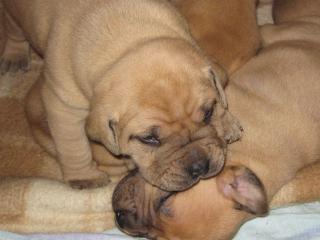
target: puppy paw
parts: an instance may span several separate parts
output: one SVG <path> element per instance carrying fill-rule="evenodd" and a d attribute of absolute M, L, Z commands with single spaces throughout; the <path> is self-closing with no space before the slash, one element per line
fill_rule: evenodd
<path fill-rule="evenodd" d="M 30 63 L 31 61 L 29 45 L 27 41 L 18 42 L 8 39 L 1 57 L 0 58 L 0 74 L 3 75 L 7 73 L 16 73 L 19 71 L 25 72 L 29 70 L 30 68 Z"/>
<path fill-rule="evenodd" d="M 224 138 L 227 143 L 230 144 L 234 142 L 239 140 L 242 136 L 243 132 L 243 128 L 240 123 L 239 120 L 229 113 L 227 113 L 224 118 L 223 120 L 224 130 Z"/>
<path fill-rule="evenodd" d="M 107 185 L 110 183 L 110 179 L 108 174 L 98 169 L 96 163 L 92 161 L 92 164 L 87 168 L 80 169 L 76 170 L 72 169 L 63 169 L 64 173 L 64 179 L 72 188 L 77 189 L 89 189 L 102 187 Z"/>
<path fill-rule="evenodd" d="M 95 179 L 89 179 L 73 180 L 69 180 L 68 183 L 72 188 L 81 190 L 84 189 L 92 189 L 102 187 L 108 185 L 110 182 L 109 176 L 105 174 L 105 177 L 103 177 Z"/>

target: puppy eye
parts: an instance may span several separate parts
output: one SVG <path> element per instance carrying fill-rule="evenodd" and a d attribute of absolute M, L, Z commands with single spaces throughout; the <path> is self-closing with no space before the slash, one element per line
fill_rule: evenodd
<path fill-rule="evenodd" d="M 138 136 L 139 141 L 143 143 L 144 144 L 150 145 L 153 146 L 157 146 L 161 145 L 161 143 L 158 137 L 153 135 L 147 135 L 149 136 L 139 137 Z"/>
<path fill-rule="evenodd" d="M 205 124 L 209 124 L 211 120 L 213 113 L 213 105 L 209 108 L 204 110 L 204 116 L 203 121 Z"/>

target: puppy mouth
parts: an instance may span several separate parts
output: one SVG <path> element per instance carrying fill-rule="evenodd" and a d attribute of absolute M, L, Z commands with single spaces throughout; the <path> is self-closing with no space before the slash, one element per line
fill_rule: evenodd
<path fill-rule="evenodd" d="M 205 179 L 213 177 L 219 174 L 222 170 L 224 166 L 225 162 L 223 159 L 213 163 L 208 161 L 208 167 L 203 168 L 206 169 L 195 173 L 194 171 L 198 171 L 193 169 L 193 174 L 192 172 L 191 174 L 190 167 L 186 169 L 182 168 L 183 169 L 174 169 L 166 174 L 162 176 L 158 185 L 159 189 L 164 191 L 173 192 L 173 193 L 186 190 L 190 188 L 197 183 L 202 179 Z"/>
<path fill-rule="evenodd" d="M 210 166 L 209 170 L 206 174 L 199 177 L 199 179 L 207 179 L 213 177 L 217 175 L 221 172 L 224 167 L 225 163 L 225 158 L 222 159 L 218 161 L 214 164 L 210 164 Z"/>
<path fill-rule="evenodd" d="M 199 180 L 215 176 L 222 170 L 225 162 L 227 150 L 226 145 L 217 143 L 218 142 L 208 139 L 203 139 L 201 141 L 191 144 L 183 148 L 175 149 L 165 152 L 160 157 L 160 152 L 153 162 L 147 170 L 142 172 L 142 176 L 146 181 L 164 191 L 174 192 L 183 191 L 191 187 L 199 181 Z"/>

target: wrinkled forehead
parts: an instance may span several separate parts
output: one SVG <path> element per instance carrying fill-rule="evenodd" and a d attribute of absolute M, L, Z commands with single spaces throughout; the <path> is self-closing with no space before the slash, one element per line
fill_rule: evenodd
<path fill-rule="evenodd" d="M 208 106 L 218 99 L 216 91 L 210 86 L 195 83 L 191 84 L 180 84 L 164 83 L 160 81 L 160 83 L 154 83 L 154 85 L 148 86 L 141 90 L 141 93 L 137 93 L 129 107 L 127 113 L 128 122 L 134 120 L 134 124 L 142 123 L 146 125 L 149 124 L 159 125 L 164 124 L 166 125 L 172 123 L 182 121 L 186 119 L 197 121 L 199 117 L 198 115 L 204 107 Z"/>
<path fill-rule="evenodd" d="M 211 95 L 211 96 L 215 93 L 210 77 L 210 73 L 205 73 L 205 70 L 201 71 L 192 71 L 187 69 L 174 72 L 170 72 L 160 71 L 155 73 L 153 72 L 149 74 L 149 76 L 144 79 L 140 79 L 140 81 L 144 82 L 143 87 L 138 90 L 137 95 L 138 100 L 140 104 L 148 104 L 149 100 L 155 101 L 160 98 L 163 98 L 163 100 L 172 100 L 176 99 L 183 102 L 188 102 L 189 99 L 195 97 L 200 98 L 202 95 L 204 99 L 205 98 Z"/>

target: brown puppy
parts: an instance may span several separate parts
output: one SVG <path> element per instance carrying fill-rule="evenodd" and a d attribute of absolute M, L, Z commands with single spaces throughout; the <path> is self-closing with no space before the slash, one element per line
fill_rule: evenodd
<path fill-rule="evenodd" d="M 88 138 L 104 145 L 112 154 L 130 156 L 146 180 L 159 187 L 169 190 L 181 190 L 191 186 L 201 178 L 213 176 L 220 171 L 224 163 L 227 143 L 237 140 L 242 132 L 238 122 L 227 110 L 227 104 L 220 81 L 225 83 L 225 73 L 217 64 L 210 62 L 197 45 L 189 33 L 186 23 L 171 4 L 164 0 L 112 0 L 106 1 L 96 0 L 90 1 L 70 0 L 66 1 L 36 0 L 4 0 L 6 14 L 8 39 L 3 54 L 3 70 L 13 71 L 19 66 L 23 65 L 27 49 L 24 35 L 32 45 L 44 58 L 45 66 L 40 85 L 41 97 L 37 99 L 43 103 L 29 103 L 29 116 L 32 122 L 43 120 L 47 121 L 54 144 L 48 143 L 50 150 L 54 150 L 61 164 L 65 180 L 77 187 L 101 186 L 107 183 L 107 175 L 97 169 L 92 157 Z M 26 52 L 18 55 L 10 50 L 11 45 L 17 45 Z M 40 108 L 44 106 L 44 115 L 33 109 L 33 104 Z M 39 135 L 39 131 L 34 133 L 40 143 L 45 133 Z"/>
<path fill-rule="evenodd" d="M 162 191 L 146 183 L 141 176 L 135 175 L 139 173 L 131 173 L 134 175 L 128 175 L 118 186 L 114 195 L 114 203 L 120 200 L 120 204 L 114 204 L 115 207 L 125 206 L 121 204 L 129 204 L 130 207 L 125 207 L 116 212 L 118 226 L 121 230 L 130 235 L 146 237 L 152 239 L 178 239 L 194 240 L 201 239 L 205 240 L 218 239 L 231 239 L 229 238 L 217 238 L 212 236 L 226 236 L 227 233 L 230 236 L 239 229 L 243 222 L 247 220 L 245 216 L 239 217 L 239 214 L 245 215 L 250 218 L 249 214 L 244 214 L 239 211 L 243 210 L 243 206 L 227 200 L 220 192 L 217 182 L 221 181 L 220 177 L 227 177 L 222 174 L 217 176 L 215 181 L 212 179 L 202 181 L 192 188 L 187 191 L 178 194 Z M 295 203 L 302 203 L 320 200 L 320 184 L 318 180 L 320 172 L 320 164 L 319 162 L 298 172 L 297 176 L 282 188 L 273 198 L 269 207 L 280 207 Z M 147 222 L 147 217 L 141 218 L 138 217 L 141 210 L 152 219 L 152 222 Z M 129 190 L 132 194 L 131 196 L 136 201 L 130 201 L 130 197 Z M 151 232 L 149 224 L 155 226 Z M 254 180 L 260 181 L 252 175 Z M 129 191 L 124 195 L 124 191 Z M 145 201 L 145 205 L 140 203 Z M 148 202 L 150 204 L 147 209 Z"/>
<path fill-rule="evenodd" d="M 187 20 L 192 34 L 200 45 L 214 62 L 215 60 L 224 67 L 230 75 L 257 53 L 257 51 L 260 47 L 260 35 L 257 30 L 256 9 L 257 0 L 175 0 L 171 0 L 177 8 Z"/>
<path fill-rule="evenodd" d="M 129 234 L 146 236 L 157 239 L 198 240 L 230 239 L 244 222 L 258 215 L 267 214 L 269 203 L 278 190 L 292 179 L 300 169 L 320 159 L 320 105 L 320 80 L 320 0 L 295 0 L 290 3 L 280 0 L 275 3 L 276 25 L 266 26 L 262 31 L 266 47 L 235 74 L 226 91 L 230 102 L 230 109 L 240 116 L 246 130 L 246 134 L 241 142 L 236 143 L 230 147 L 230 154 L 228 158 L 228 166 L 215 178 L 201 182 L 189 190 L 170 197 L 172 193 L 162 191 L 145 183 L 143 179 L 136 174 L 127 177 L 119 185 L 114 194 L 114 208 L 120 228 Z M 307 11 L 302 4 L 313 11 Z M 287 19 L 283 23 L 279 19 Z M 315 16 L 314 9 L 318 10 Z"/>

